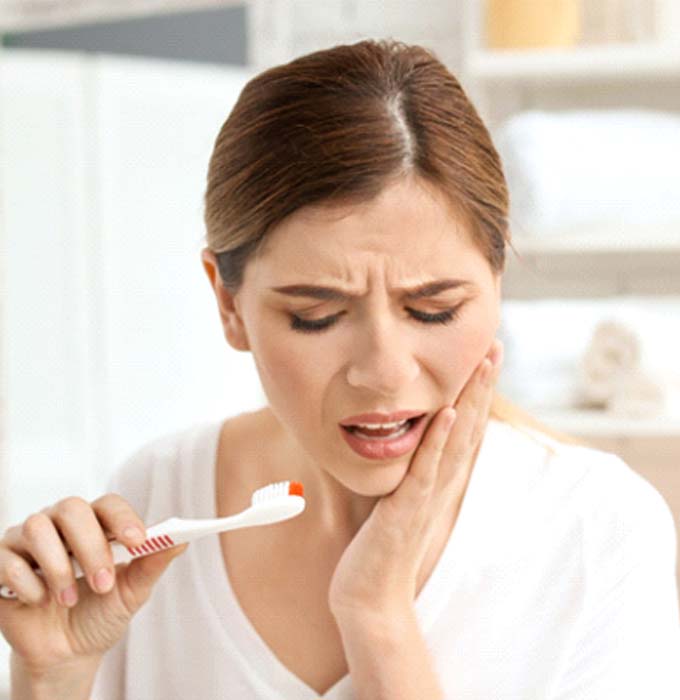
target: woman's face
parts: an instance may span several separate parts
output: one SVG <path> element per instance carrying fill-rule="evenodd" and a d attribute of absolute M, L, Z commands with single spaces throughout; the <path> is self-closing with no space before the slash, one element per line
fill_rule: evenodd
<path fill-rule="evenodd" d="M 351 491 L 367 496 L 381 496 L 395 489 L 404 476 L 416 448 L 399 458 L 367 459 L 354 452 L 343 438 L 339 422 L 358 413 L 412 410 L 427 414 L 427 424 L 444 405 L 453 403 L 494 340 L 500 317 L 500 279 L 463 231 L 439 194 L 414 180 L 404 180 L 384 190 L 378 198 L 365 206 L 337 209 L 310 207 L 298 210 L 271 232 L 260 255 L 247 263 L 242 287 L 234 298 L 231 337 L 238 326 L 247 349 L 251 350 L 272 412 L 304 455 Z M 419 298 L 407 298 L 406 290 L 439 280 L 462 280 L 466 283 Z M 276 290 L 293 286 L 333 287 L 347 298 L 324 299 Z M 296 316 L 299 324 L 324 322 L 325 328 L 305 330 L 292 328 Z M 442 320 L 427 323 L 427 314 Z"/>

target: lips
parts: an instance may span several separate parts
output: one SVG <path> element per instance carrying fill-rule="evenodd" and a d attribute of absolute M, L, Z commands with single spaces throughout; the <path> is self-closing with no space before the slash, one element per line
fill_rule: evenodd
<path fill-rule="evenodd" d="M 367 438 L 345 426 L 340 426 L 340 431 L 344 440 L 354 452 L 364 458 L 371 460 L 384 460 L 398 458 L 413 451 L 420 442 L 426 427 L 426 416 L 424 415 L 420 418 L 414 418 L 409 422 L 407 431 L 393 438 L 387 437 L 373 439 Z"/>
<path fill-rule="evenodd" d="M 379 424 L 394 423 L 420 416 L 427 412 L 420 410 L 403 410 L 391 413 L 381 413 L 377 412 L 360 414 L 360 415 L 351 416 L 340 421 L 340 425 L 344 427 L 359 424 Z"/>

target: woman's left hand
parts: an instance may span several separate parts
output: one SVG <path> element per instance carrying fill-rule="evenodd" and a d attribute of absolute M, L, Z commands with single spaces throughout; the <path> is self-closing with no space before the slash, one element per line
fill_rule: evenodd
<path fill-rule="evenodd" d="M 329 607 L 337 619 L 347 614 L 390 616 L 411 608 L 428 572 L 424 570 L 426 556 L 445 526 L 450 534 L 451 518 L 456 521 L 488 420 L 495 385 L 502 361 L 502 342 L 494 340 L 488 353 L 472 374 L 455 403 L 455 419 L 451 428 L 452 407 L 444 406 L 432 419 L 403 479 L 394 491 L 377 502 L 372 512 L 343 553 L 333 575 L 329 588 Z M 487 358 L 499 360 L 495 367 Z"/>

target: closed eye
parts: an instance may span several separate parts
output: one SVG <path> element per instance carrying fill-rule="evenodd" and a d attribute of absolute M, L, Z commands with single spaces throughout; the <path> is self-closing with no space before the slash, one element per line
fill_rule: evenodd
<path fill-rule="evenodd" d="M 294 314 L 290 314 L 291 322 L 291 328 L 297 331 L 307 333 L 313 333 L 320 332 L 335 324 L 338 319 L 344 312 L 320 319 L 312 320 L 305 320 Z M 448 324 L 457 318 L 463 305 L 461 302 L 457 307 L 434 314 L 430 314 L 407 308 L 407 310 L 414 319 L 424 324 Z"/>

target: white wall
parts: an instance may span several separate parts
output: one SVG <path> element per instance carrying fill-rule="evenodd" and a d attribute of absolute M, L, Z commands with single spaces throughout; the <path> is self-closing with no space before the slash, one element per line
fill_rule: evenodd
<path fill-rule="evenodd" d="M 156 435 L 199 421 L 216 419 L 262 405 L 264 399 L 251 356 L 231 349 L 223 337 L 216 306 L 199 258 L 204 242 L 202 202 L 208 160 L 216 134 L 248 76 L 245 70 L 121 58 L 5 51 L 2 55 L 1 112 L 2 227 L 4 287 L 2 381 L 4 404 L 2 487 L 4 503 L 0 524 L 11 523 L 69 493 L 91 496 L 100 491 L 110 471 L 137 445 Z"/>

